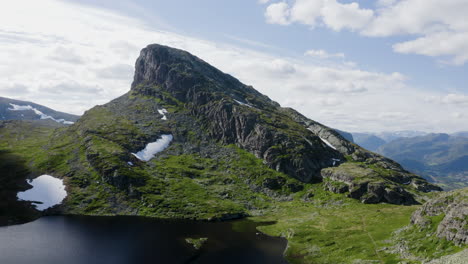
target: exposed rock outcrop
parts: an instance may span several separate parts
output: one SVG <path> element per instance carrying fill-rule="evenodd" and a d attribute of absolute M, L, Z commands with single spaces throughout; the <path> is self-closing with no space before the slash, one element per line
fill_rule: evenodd
<path fill-rule="evenodd" d="M 438 224 L 436 234 L 439 238 L 443 238 L 447 240 L 452 241 L 457 245 L 468 244 L 468 188 L 464 188 L 464 189 L 443 193 L 427 202 L 411 216 L 411 223 L 417 225 L 424 227 L 431 224 L 431 218 L 437 216 L 442 217 L 442 220 Z"/>
<path fill-rule="evenodd" d="M 363 164 L 350 163 L 344 163 L 337 167 L 324 169 L 322 171 L 322 175 L 325 179 L 326 185 L 329 190 L 336 193 L 343 193 L 348 192 L 349 197 L 361 200 L 364 203 L 378 203 L 383 202 L 395 204 L 415 204 L 416 202 L 412 194 L 411 194 L 395 182 L 390 180 L 383 174 L 387 173 L 391 173 L 391 170 L 383 171 L 374 167 L 367 167 Z M 407 175 L 398 175 L 401 177 L 400 181 L 408 181 L 408 185 L 412 180 L 412 178 L 420 179 L 409 174 Z"/>

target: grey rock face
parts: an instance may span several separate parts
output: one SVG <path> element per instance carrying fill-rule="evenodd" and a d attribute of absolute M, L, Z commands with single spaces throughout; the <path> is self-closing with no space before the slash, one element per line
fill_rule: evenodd
<path fill-rule="evenodd" d="M 466 249 L 462 251 L 452 255 L 445 256 L 439 259 L 433 260 L 429 262 L 426 263 L 429 264 L 465 264 L 467 259 L 468 259 L 468 249 Z"/>
<path fill-rule="evenodd" d="M 443 193 L 438 197 L 427 202 L 411 216 L 411 223 L 425 227 L 431 223 L 430 217 L 439 216 L 444 216 L 437 228 L 436 235 L 441 238 L 444 238 L 455 243 L 456 245 L 468 244 L 468 188 L 464 189 Z"/>
<path fill-rule="evenodd" d="M 342 193 L 349 192 L 348 196 L 352 198 L 361 200 L 364 203 L 377 203 L 384 202 L 394 204 L 413 204 L 417 203 L 411 194 L 394 182 L 386 179 L 377 171 L 370 168 L 366 168 L 365 166 L 351 163 L 345 163 L 338 167 L 323 169 L 322 172 L 322 176 L 332 182 L 327 182 L 328 189 L 333 192 L 338 193 Z"/>

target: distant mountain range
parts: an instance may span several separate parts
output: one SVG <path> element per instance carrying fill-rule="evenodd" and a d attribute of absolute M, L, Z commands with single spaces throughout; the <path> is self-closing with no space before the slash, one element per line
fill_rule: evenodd
<path fill-rule="evenodd" d="M 35 103 L 0 97 L 0 120 L 49 120 L 67 125 L 73 124 L 79 117 L 79 116 L 61 112 L 59 112 L 49 108 Z"/>
<path fill-rule="evenodd" d="M 355 143 L 367 149 L 383 155 L 392 159 L 398 162 L 410 171 L 418 174 L 440 185 L 449 190 L 468 186 L 468 132 L 459 132 L 452 134 L 429 134 L 424 132 L 414 131 L 404 131 L 400 132 L 370 133 L 352 133 L 353 139 Z"/>

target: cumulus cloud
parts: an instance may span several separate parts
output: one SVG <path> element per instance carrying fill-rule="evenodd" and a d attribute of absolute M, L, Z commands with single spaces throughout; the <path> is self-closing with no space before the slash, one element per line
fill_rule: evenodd
<path fill-rule="evenodd" d="M 326 1 L 321 11 L 322 12 L 323 20 L 327 26 L 336 31 L 339 31 L 345 28 L 352 30 L 357 30 L 362 28 L 368 24 L 373 17 L 374 12 L 369 9 L 361 9 L 358 3 L 354 2 L 347 4 L 341 4 L 335 1 Z"/>
<path fill-rule="evenodd" d="M 285 25 L 290 24 L 288 17 L 290 12 L 288 4 L 284 2 L 278 2 L 280 3 L 275 3 L 268 6 L 265 13 L 266 19 L 268 23 L 275 24 Z"/>
<path fill-rule="evenodd" d="M 91 85 L 87 84 L 79 83 L 75 81 L 66 81 L 68 82 L 63 82 L 55 84 L 51 86 L 40 86 L 38 90 L 42 93 L 47 93 L 59 95 L 74 95 L 78 94 L 83 95 L 96 95 L 100 94 L 103 90 L 102 88 L 96 85 Z"/>
<path fill-rule="evenodd" d="M 74 64 L 80 64 L 84 63 L 85 59 L 83 58 L 78 54 L 77 54 L 75 50 L 71 48 L 67 48 L 60 46 L 56 47 L 53 51 L 48 57 L 49 58 L 56 61 Z"/>
<path fill-rule="evenodd" d="M 468 95 L 451 93 L 449 94 L 438 96 L 432 96 L 427 98 L 426 101 L 434 103 L 444 104 L 451 105 L 468 105 Z"/>
<path fill-rule="evenodd" d="M 128 80 L 132 78 L 134 70 L 134 67 L 130 65 L 126 64 L 116 64 L 118 65 L 113 65 L 108 67 L 102 68 L 97 70 L 97 76 L 99 77 L 111 79 L 119 79 Z"/>
<path fill-rule="evenodd" d="M 452 116 L 457 119 L 461 119 L 465 117 L 465 114 L 458 112 L 454 112 L 453 111 Z"/>
<path fill-rule="evenodd" d="M 295 22 L 305 24 L 314 27 L 321 23 L 326 26 L 336 31 L 339 31 L 346 28 L 348 29 L 355 30 L 363 28 L 372 18 L 374 13 L 372 10 L 360 8 L 359 4 L 355 2 L 344 4 L 334 0 L 295 0 L 291 6 L 285 2 L 279 2 L 270 4 L 266 9 L 265 16 L 268 22 L 274 24 L 288 25 Z"/>
<path fill-rule="evenodd" d="M 13 97 L 46 105 L 61 111 L 79 114 L 98 104 L 103 104 L 127 92 L 132 81 L 130 70 L 142 48 L 151 43 L 158 43 L 186 50 L 208 62 L 221 70 L 238 78 L 283 105 L 295 108 L 309 117 L 330 126 L 352 131 L 366 131 L 417 129 L 436 131 L 441 127 L 451 130 L 468 129 L 468 120 L 464 117 L 455 119 L 447 118 L 453 112 L 463 113 L 464 104 L 444 104 L 438 109 L 422 98 L 440 95 L 410 87 L 403 74 L 370 71 L 348 65 L 344 62 L 335 62 L 331 65 L 316 64 L 303 56 L 289 57 L 260 52 L 223 43 L 208 41 L 151 28 L 142 21 L 101 9 L 72 4 L 68 2 L 51 0 L 34 1 L 18 0 L 9 3 L 7 8 L 0 9 L 0 32 L 16 32 L 15 37 L 3 42 L 0 51 L 0 76 L 9 76 L 0 80 L 0 93 L 6 95 L 13 91 Z M 50 60 L 49 56 L 60 48 L 73 52 L 81 57 L 80 62 Z M 303 18 L 300 11 L 288 6 L 287 22 Z M 37 11 L 47 5 L 48 19 Z M 399 120 L 395 113 L 408 113 Z M 22 8 L 27 4 L 29 9 Z"/>
<path fill-rule="evenodd" d="M 1 94 L 10 95 L 23 95 L 23 96 L 29 93 L 29 89 L 26 86 L 19 83 L 14 83 L 12 84 L 8 84 L 4 86 L 0 87 L 0 92 Z"/>
<path fill-rule="evenodd" d="M 344 53 L 328 53 L 327 51 L 323 50 L 316 50 L 310 49 L 312 50 L 307 50 L 305 53 L 305 55 L 319 58 L 323 59 L 334 58 L 343 58 L 345 57 Z"/>
<path fill-rule="evenodd" d="M 398 43 L 393 46 L 394 51 L 407 54 L 417 54 L 435 57 L 444 56 L 451 56 L 451 60 L 447 62 L 456 65 L 464 65 L 468 60 L 468 32 L 439 32 L 426 35 L 426 36 L 409 41 Z"/>
<path fill-rule="evenodd" d="M 374 10 L 361 8 L 357 2 L 341 3 L 335 0 L 294 0 L 289 4 L 283 2 L 271 3 L 267 8 L 265 14 L 267 22 L 284 25 L 289 25 L 295 23 L 305 24 L 311 27 L 322 26 L 338 31 L 345 29 L 358 32 L 363 35 L 371 37 L 385 37 L 406 35 L 415 39 L 393 44 L 393 51 L 406 54 L 417 54 L 434 57 L 449 57 L 448 62 L 455 65 L 464 65 L 468 60 L 468 23 L 466 23 L 466 14 L 468 14 L 468 1 L 464 0 L 380 0 L 376 2 Z"/>

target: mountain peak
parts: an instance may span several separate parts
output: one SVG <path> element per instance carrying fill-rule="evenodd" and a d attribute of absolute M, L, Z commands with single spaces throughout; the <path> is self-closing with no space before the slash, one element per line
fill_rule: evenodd
<path fill-rule="evenodd" d="M 162 90 L 181 102 L 192 102 L 197 101 L 201 104 L 205 104 L 209 100 L 218 100 L 224 97 L 247 103 L 247 97 L 263 98 L 262 104 L 266 103 L 275 106 L 279 105 L 257 91 L 250 86 L 242 84 L 240 81 L 228 74 L 224 73 L 201 59 L 185 51 L 157 44 L 151 44 L 142 50 L 139 57 L 136 62 L 134 80 L 132 84 L 132 92 L 148 95 L 155 95 L 156 90 Z"/>
<path fill-rule="evenodd" d="M 159 84 L 164 82 L 168 77 L 171 68 L 189 69 L 193 67 L 195 60 L 199 60 L 199 64 L 204 62 L 185 51 L 157 44 L 151 44 L 142 50 L 139 57 L 136 62 L 134 81 L 131 88 L 133 88 L 142 83 L 155 83 Z"/>

